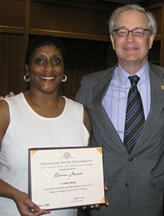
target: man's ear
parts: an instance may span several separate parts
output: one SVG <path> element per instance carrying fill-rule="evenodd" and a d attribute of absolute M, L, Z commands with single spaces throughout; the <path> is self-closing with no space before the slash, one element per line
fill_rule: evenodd
<path fill-rule="evenodd" d="M 112 35 L 110 33 L 110 38 L 112 45 L 113 49 L 115 50 L 114 39 Z"/>
<path fill-rule="evenodd" d="M 154 34 L 152 34 L 149 39 L 149 49 L 151 49 L 153 44 L 154 38 Z"/>

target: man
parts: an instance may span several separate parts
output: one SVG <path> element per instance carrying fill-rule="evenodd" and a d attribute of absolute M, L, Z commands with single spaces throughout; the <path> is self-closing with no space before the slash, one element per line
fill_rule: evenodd
<path fill-rule="evenodd" d="M 164 177 L 164 89 L 164 68 L 156 66 L 148 62 L 148 53 L 152 46 L 156 30 L 156 24 L 153 16 L 138 5 L 126 5 L 114 11 L 109 21 L 110 38 L 118 59 L 118 63 L 114 68 L 110 68 L 103 71 L 84 76 L 81 82 L 81 86 L 76 96 L 76 100 L 82 103 L 89 112 L 91 117 L 93 130 L 92 146 L 103 146 L 104 170 L 105 181 L 108 185 L 108 190 L 106 194 L 109 200 L 110 206 L 103 206 L 98 210 L 91 210 L 91 216 L 162 216 Z M 142 108 L 142 116 L 143 120 L 142 125 L 137 126 L 140 130 L 134 133 L 139 137 L 132 143 L 128 145 L 125 140 L 127 129 L 125 123 L 128 121 L 126 115 L 129 88 L 135 88 L 135 92 L 140 95 L 142 100 L 140 104 Z M 136 88 L 130 81 L 132 77 L 139 80 Z"/>

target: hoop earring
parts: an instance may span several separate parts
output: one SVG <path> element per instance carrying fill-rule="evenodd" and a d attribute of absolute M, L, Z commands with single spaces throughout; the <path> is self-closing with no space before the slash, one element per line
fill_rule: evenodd
<path fill-rule="evenodd" d="M 23 77 L 25 82 L 29 82 L 30 80 L 30 76 L 26 74 L 27 75 L 23 75 L 25 76 Z"/>
<path fill-rule="evenodd" d="M 62 82 L 66 82 L 67 78 L 66 74 L 65 76 L 64 74 L 64 79 L 63 77 Z"/>

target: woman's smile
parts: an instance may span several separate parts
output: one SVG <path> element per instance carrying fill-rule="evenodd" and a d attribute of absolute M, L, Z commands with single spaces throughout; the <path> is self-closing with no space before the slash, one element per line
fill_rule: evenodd
<path fill-rule="evenodd" d="M 52 80 L 56 78 L 56 76 L 40 76 L 41 79 L 48 80 Z"/>

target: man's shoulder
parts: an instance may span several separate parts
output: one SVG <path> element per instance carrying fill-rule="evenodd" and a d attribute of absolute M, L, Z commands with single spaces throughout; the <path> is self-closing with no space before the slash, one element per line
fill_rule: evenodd
<path fill-rule="evenodd" d="M 158 74 L 160 76 L 164 76 L 164 67 L 160 66 L 150 63 L 149 62 L 150 67 L 150 71 L 151 71 Z"/>
<path fill-rule="evenodd" d="M 96 79 L 96 80 L 99 79 L 104 79 L 110 75 L 110 73 L 111 75 L 115 67 L 111 67 L 113 68 L 108 68 L 104 70 L 92 73 L 84 76 L 84 79 L 90 81 L 92 81 Z"/>

